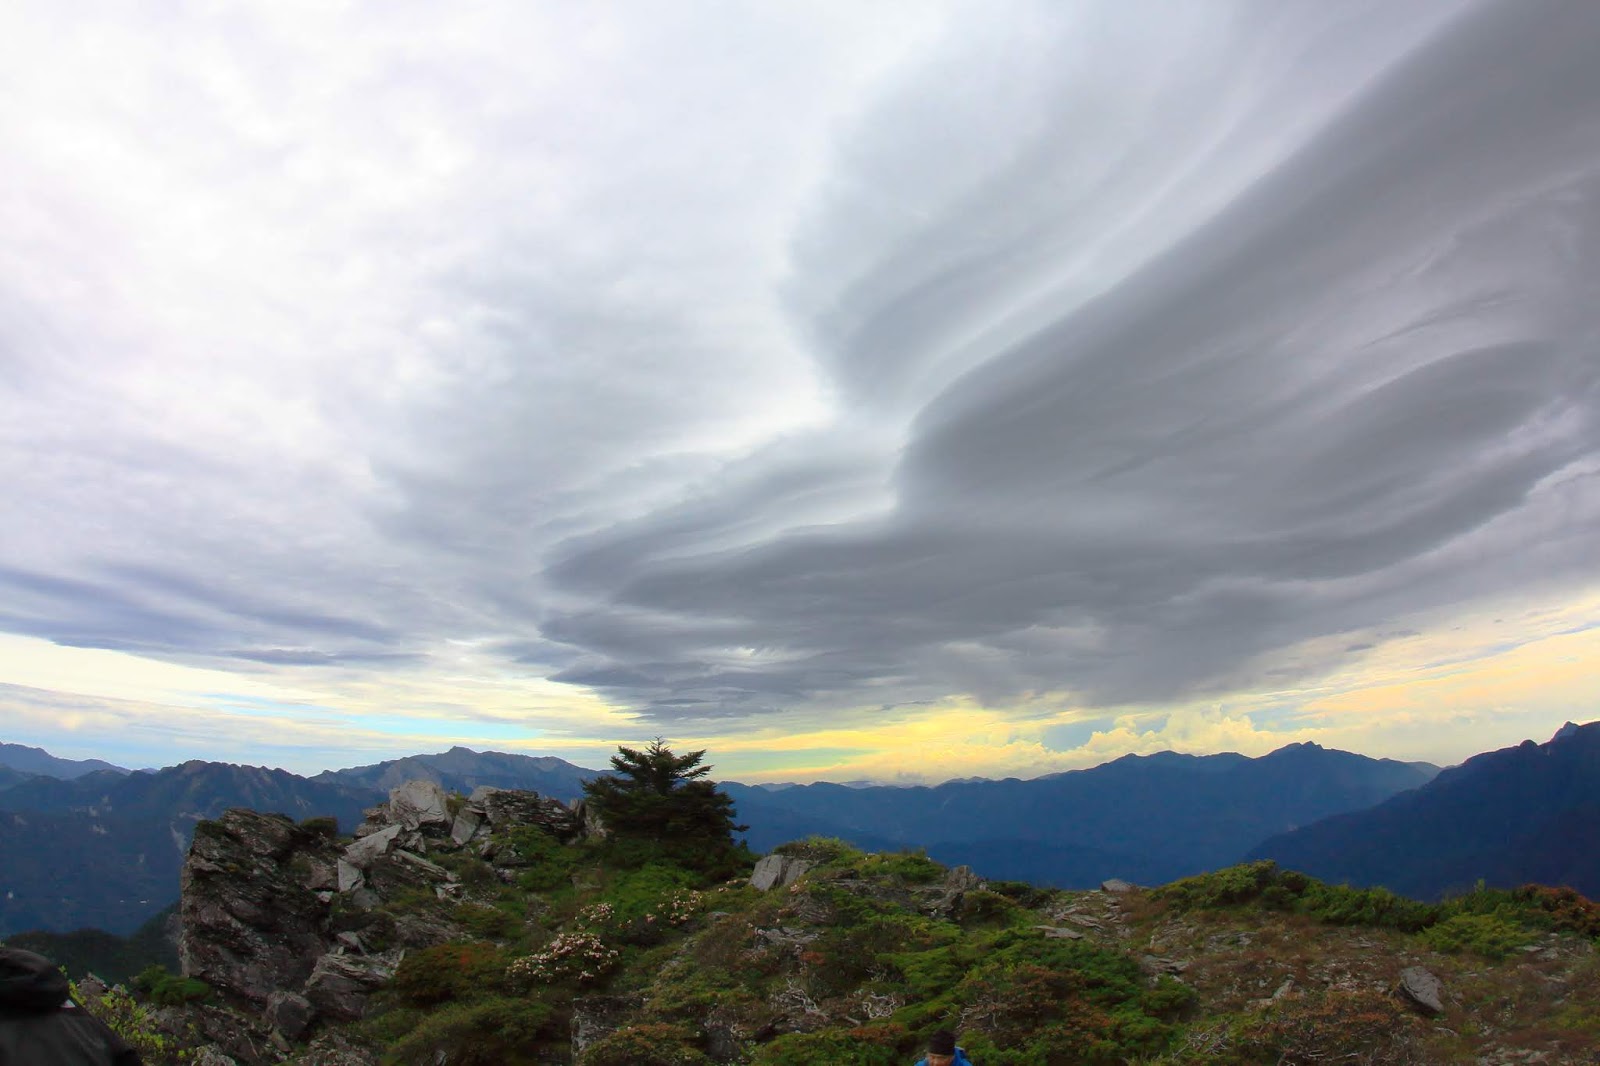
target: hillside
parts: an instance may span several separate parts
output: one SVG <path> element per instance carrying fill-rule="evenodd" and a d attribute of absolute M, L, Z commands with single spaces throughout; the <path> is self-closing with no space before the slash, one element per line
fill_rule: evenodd
<path fill-rule="evenodd" d="M 834 836 L 868 848 L 925 847 L 931 856 L 946 863 L 971 865 L 989 875 L 1063 887 L 1090 887 L 1109 877 L 1157 883 L 1234 863 L 1266 838 L 1334 814 L 1361 809 L 1428 782 L 1438 770 L 1430 765 L 1383 760 L 1299 743 L 1253 759 L 1236 754 L 1127 756 L 1097 767 L 1029 780 L 965 781 L 924 788 L 868 787 L 816 784 L 777 790 L 725 785 L 750 829 L 746 839 L 759 851 L 810 834 Z"/>
<path fill-rule="evenodd" d="M 0 792 L 0 854 L 5 856 L 0 904 L 0 936 L 32 929 L 66 932 L 89 926 L 117 934 L 129 933 L 178 899 L 180 868 L 195 824 L 235 806 L 282 812 L 299 819 L 321 815 L 334 816 L 347 831 L 361 822 L 363 808 L 382 799 L 382 794 L 307 780 L 282 770 L 193 761 L 149 774 L 99 770 L 68 780 L 36 775 Z"/>
<path fill-rule="evenodd" d="M 1325 879 L 1363 885 L 1382 885 L 1400 893 L 1428 899 L 1469 888 L 1481 879 L 1493 886 L 1508 887 L 1529 881 L 1570 886 L 1589 895 L 1600 892 L 1600 722 L 1581 726 L 1569 724 L 1544 745 L 1531 742 L 1477 756 L 1442 773 L 1424 787 L 1394 797 L 1369 810 L 1344 814 L 1264 841 L 1252 854 Z"/>
<path fill-rule="evenodd" d="M 788 1066 L 846 1062 L 904 1066 L 928 1029 L 951 1025 L 980 1065 L 1288 1063 L 1591 1063 L 1600 1049 L 1590 1007 L 1600 993 L 1600 907 L 1553 891 L 1481 892 L 1441 907 L 1323 884 L 1265 863 L 1231 868 L 1148 891 L 1119 883 L 1085 891 L 1046 889 L 945 867 L 916 852 L 866 854 L 832 839 L 788 844 L 749 871 L 707 874 L 591 836 L 567 808 L 524 794 L 485 795 L 472 803 L 419 785 L 385 807 L 355 843 L 279 818 L 239 810 L 202 826 L 185 870 L 183 957 L 188 974 L 211 983 L 210 999 L 148 1017 L 171 1041 L 205 1044 L 239 1062 L 335 1066 L 577 1063 L 581 1066 L 730 1063 Z M 156 981 L 170 998 L 205 996 L 205 987 Z"/>

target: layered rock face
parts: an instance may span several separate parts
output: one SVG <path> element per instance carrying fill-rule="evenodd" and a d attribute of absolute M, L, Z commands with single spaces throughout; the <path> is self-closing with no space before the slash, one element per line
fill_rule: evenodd
<path fill-rule="evenodd" d="M 462 893 L 456 875 L 432 859 L 467 849 L 492 863 L 508 880 L 521 861 L 503 834 L 520 826 L 536 826 L 565 842 L 584 833 L 583 812 L 529 791 L 480 788 L 463 804 L 429 781 L 412 781 L 392 789 L 388 802 L 369 809 L 353 843 L 341 845 L 313 826 L 298 825 L 285 816 L 235 809 L 199 826 L 182 874 L 180 956 L 184 974 L 207 982 L 229 1002 L 265 1019 L 273 1044 L 303 1039 L 320 1018 L 347 1021 L 362 1018 L 370 995 L 392 978 L 405 952 L 461 937 L 465 931 L 445 919 L 393 918 L 378 909 L 402 891 L 430 891 L 444 901 Z"/>

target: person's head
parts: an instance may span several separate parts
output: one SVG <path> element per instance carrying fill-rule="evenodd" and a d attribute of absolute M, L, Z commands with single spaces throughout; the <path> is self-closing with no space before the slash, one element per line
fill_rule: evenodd
<path fill-rule="evenodd" d="M 954 1060 L 956 1041 L 954 1034 L 948 1030 L 941 1029 L 934 1032 L 928 1037 L 926 1058 L 927 1066 L 951 1066 Z"/>

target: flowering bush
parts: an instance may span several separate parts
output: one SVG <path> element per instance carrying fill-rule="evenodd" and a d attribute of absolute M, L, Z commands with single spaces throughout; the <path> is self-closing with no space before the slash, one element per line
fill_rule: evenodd
<path fill-rule="evenodd" d="M 617 962 L 620 953 L 607 945 L 593 932 L 582 930 L 560 934 L 540 952 L 514 960 L 507 969 L 508 978 L 517 983 L 555 983 L 570 979 L 589 984 L 603 977 Z"/>

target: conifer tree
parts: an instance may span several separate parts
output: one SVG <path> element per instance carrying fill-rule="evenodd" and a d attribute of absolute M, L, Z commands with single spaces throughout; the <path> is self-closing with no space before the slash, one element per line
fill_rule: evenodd
<path fill-rule="evenodd" d="M 640 751 L 622 745 L 610 760 L 614 772 L 585 783 L 584 789 L 588 802 L 601 817 L 610 833 L 621 838 L 643 841 L 666 848 L 677 858 L 698 861 L 720 858 L 734 848 L 733 834 L 748 828 L 735 823 L 734 801 L 705 777 L 713 767 L 703 764 L 704 750 L 675 755 L 660 737 Z"/>

